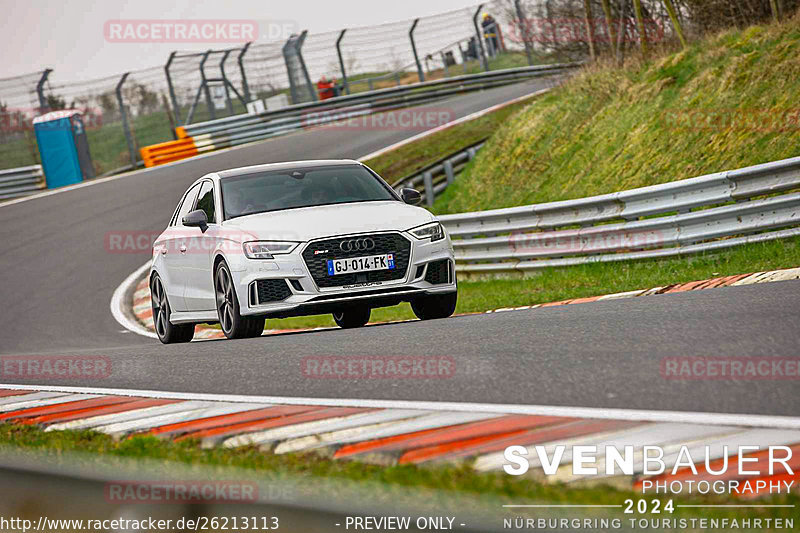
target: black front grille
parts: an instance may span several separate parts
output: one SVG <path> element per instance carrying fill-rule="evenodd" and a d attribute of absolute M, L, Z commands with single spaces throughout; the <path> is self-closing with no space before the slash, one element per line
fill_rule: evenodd
<path fill-rule="evenodd" d="M 442 260 L 434 261 L 428 264 L 427 271 L 425 277 L 425 281 L 432 284 L 444 284 L 449 282 L 449 260 L 446 259 Z"/>
<path fill-rule="evenodd" d="M 303 258 L 313 278 L 319 287 L 334 287 L 359 283 L 397 280 L 405 277 L 410 258 L 411 244 L 409 240 L 397 233 L 385 233 L 381 234 L 358 235 L 357 239 L 369 237 L 375 242 L 375 247 L 367 251 L 355 251 L 345 252 L 341 250 L 339 246 L 342 241 L 355 238 L 355 236 L 333 238 L 310 243 L 303 253 Z M 328 276 L 327 263 L 328 259 L 343 259 L 383 254 L 394 254 L 395 269 L 389 270 L 384 270 Z"/>
<path fill-rule="evenodd" d="M 271 302 L 284 300 L 291 295 L 291 291 L 285 279 L 275 279 L 257 280 L 256 285 L 257 303 L 261 304 Z"/>

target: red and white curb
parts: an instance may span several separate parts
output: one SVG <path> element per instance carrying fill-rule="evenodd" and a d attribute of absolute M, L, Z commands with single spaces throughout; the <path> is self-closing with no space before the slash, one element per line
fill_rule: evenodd
<path fill-rule="evenodd" d="M 174 440 L 198 439 L 204 447 L 222 446 L 228 448 L 254 446 L 266 453 L 316 452 L 335 459 L 351 459 L 380 465 L 430 464 L 466 461 L 477 472 L 499 471 L 506 462 L 502 452 L 509 445 L 544 446 L 551 455 L 556 446 L 592 445 L 603 451 L 608 446 L 660 446 L 665 452 L 663 459 L 669 471 L 678 459 L 681 445 L 703 457 L 708 446 L 709 468 L 716 471 L 728 453 L 732 461 L 739 446 L 761 446 L 751 456 L 759 460 L 751 465 L 758 475 L 734 476 L 730 479 L 800 481 L 800 418 L 773 416 L 567 407 L 376 400 L 352 400 L 224 395 L 25 385 L 0 385 L 0 423 L 35 425 L 47 431 L 70 430 L 95 430 L 121 439 L 143 434 Z M 793 452 L 790 464 L 796 474 L 769 474 L 765 450 L 767 446 L 789 446 Z M 640 487 L 645 478 L 640 456 L 635 463 L 635 476 L 610 476 L 603 479 L 617 486 Z M 572 483 L 586 478 L 572 473 L 568 457 L 561 462 L 564 467 L 542 481 Z M 709 478 L 704 466 L 699 465 L 697 475 L 684 468 L 673 474 L 657 476 L 659 480 Z M 535 454 L 528 459 L 535 466 Z"/>
<path fill-rule="evenodd" d="M 788 269 L 742 274 L 638 290 L 592 297 L 570 299 L 556 302 L 509 308 L 502 308 L 484 312 L 493 313 L 517 310 L 526 310 L 581 303 L 666 294 L 733 286 L 800 279 L 800 267 Z M 150 332 L 154 331 L 148 279 L 146 277 L 137 284 L 131 303 L 133 314 L 142 326 Z M 219 329 L 201 325 L 195 328 L 195 340 L 215 339 L 224 338 L 224 334 Z M 313 328 L 311 329 L 266 329 L 264 334 L 276 334 L 290 332 L 322 330 L 336 328 Z"/>

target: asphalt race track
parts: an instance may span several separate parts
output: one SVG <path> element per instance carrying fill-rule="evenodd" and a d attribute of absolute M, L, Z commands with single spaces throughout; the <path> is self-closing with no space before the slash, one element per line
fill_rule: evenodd
<path fill-rule="evenodd" d="M 112 376 L 101 381 L 72 382 L 68 385 L 259 395 L 455 401 L 786 415 L 798 414 L 797 381 L 680 381 L 663 379 L 660 372 L 661 358 L 690 356 L 797 357 L 800 344 L 800 280 L 532 310 L 465 316 L 444 320 L 372 326 L 358 330 L 306 332 L 239 341 L 216 341 L 168 346 L 124 330 L 109 313 L 109 299 L 121 281 L 147 260 L 147 254 L 107 253 L 103 237 L 110 231 L 160 231 L 166 224 L 179 197 L 193 180 L 205 173 L 231 167 L 293 159 L 359 157 L 417 133 L 413 131 L 355 131 L 333 135 L 320 128 L 83 188 L 0 208 L 0 266 L 3 272 L 0 354 L 88 354 L 109 356 L 113 366 Z M 300 360 L 307 355 L 447 355 L 456 361 L 456 375 L 447 379 L 370 380 L 314 379 L 303 376 Z M 433 107 L 450 106 L 459 117 L 538 89 L 545 83 L 534 81 L 456 97 Z M 1 383 L 15 383 L 14 378 L 0 374 Z"/>

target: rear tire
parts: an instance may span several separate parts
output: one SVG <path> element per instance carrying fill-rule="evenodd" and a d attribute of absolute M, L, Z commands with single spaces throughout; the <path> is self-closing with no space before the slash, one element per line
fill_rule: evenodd
<path fill-rule="evenodd" d="M 369 320 L 371 313 L 371 308 L 364 306 L 357 307 L 351 307 L 333 313 L 333 317 L 338 326 L 344 329 L 355 328 L 364 326 Z"/>
<path fill-rule="evenodd" d="M 453 292 L 440 295 L 430 295 L 419 297 L 411 302 L 412 309 L 416 316 L 421 320 L 439 319 L 449 317 L 454 313 L 457 302 L 457 292 Z"/>
<path fill-rule="evenodd" d="M 240 314 L 240 308 L 233 283 L 233 279 L 226 264 L 223 260 L 216 266 L 214 278 L 215 298 L 220 325 L 223 332 L 228 339 L 248 338 L 260 336 L 264 328 L 264 319 L 260 317 L 245 317 Z"/>
<path fill-rule="evenodd" d="M 171 313 L 165 289 L 157 273 L 152 278 L 150 283 L 151 297 L 151 305 L 154 328 L 160 341 L 164 344 L 179 343 L 185 343 L 191 341 L 194 335 L 195 324 L 173 324 L 168 320 Z"/>

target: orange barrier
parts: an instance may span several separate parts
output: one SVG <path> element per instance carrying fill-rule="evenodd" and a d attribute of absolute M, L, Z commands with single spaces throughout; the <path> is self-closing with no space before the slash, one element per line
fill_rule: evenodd
<path fill-rule="evenodd" d="M 151 167 L 191 157 L 197 154 L 198 150 L 192 137 L 186 137 L 175 141 L 171 141 L 142 147 L 140 151 L 143 160 L 146 167 Z"/>

